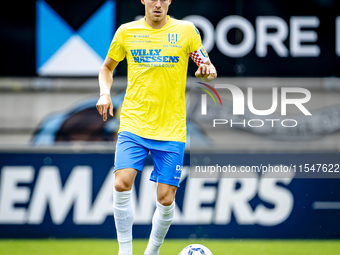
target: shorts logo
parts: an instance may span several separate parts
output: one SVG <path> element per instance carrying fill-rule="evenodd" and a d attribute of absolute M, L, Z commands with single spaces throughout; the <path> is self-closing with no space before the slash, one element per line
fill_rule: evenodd
<path fill-rule="evenodd" d="M 176 170 L 177 172 L 181 172 L 182 170 L 182 166 L 180 165 L 176 165 Z"/>
<path fill-rule="evenodd" d="M 169 33 L 168 36 L 168 41 L 172 44 L 176 44 L 178 40 L 178 34 L 176 33 Z"/>

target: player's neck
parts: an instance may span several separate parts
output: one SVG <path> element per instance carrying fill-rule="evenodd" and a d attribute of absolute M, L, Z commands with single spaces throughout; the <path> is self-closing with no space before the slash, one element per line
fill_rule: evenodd
<path fill-rule="evenodd" d="M 160 29 L 168 22 L 168 18 L 166 15 L 163 20 L 157 21 L 155 21 L 151 20 L 146 14 L 145 19 L 145 21 L 151 28 L 156 29 Z"/>

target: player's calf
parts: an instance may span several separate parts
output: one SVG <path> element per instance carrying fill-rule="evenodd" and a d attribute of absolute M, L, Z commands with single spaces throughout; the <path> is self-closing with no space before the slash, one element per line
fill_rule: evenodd
<path fill-rule="evenodd" d="M 153 217 L 152 224 L 152 230 L 150 236 L 148 245 L 144 253 L 144 255 L 158 255 L 161 246 L 167 233 L 172 221 L 174 212 L 175 204 L 174 200 L 169 206 L 165 206 L 156 201 L 157 207 Z"/>
<path fill-rule="evenodd" d="M 127 191 L 119 192 L 115 190 L 113 194 L 114 198 L 113 208 L 115 224 L 117 233 L 117 237 L 119 245 L 119 255 L 132 255 L 132 227 L 134 218 L 132 205 L 131 200 L 131 196 L 132 190 Z"/>

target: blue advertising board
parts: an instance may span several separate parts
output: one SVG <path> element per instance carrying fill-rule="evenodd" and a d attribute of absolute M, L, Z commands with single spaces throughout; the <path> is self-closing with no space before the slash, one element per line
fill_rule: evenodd
<path fill-rule="evenodd" d="M 171 2 L 168 14 L 177 19 L 183 19 L 193 22 L 202 35 L 203 44 L 220 75 L 253 77 L 272 76 L 293 76 L 314 77 L 339 76 L 340 72 L 338 63 L 340 55 L 340 19 L 339 14 L 340 2 L 332 0 L 300 0 L 298 7 L 295 0 L 277 1 L 255 0 L 251 1 L 235 0 L 228 1 L 222 0 L 183 0 Z M 145 8 L 140 1 L 130 0 L 119 1 L 107 0 L 89 0 L 80 2 L 73 0 L 66 1 L 39 0 L 35 1 L 22 1 L 19 10 L 15 1 L 7 1 L 6 8 L 2 8 L 1 16 L 3 21 L 0 25 L 2 47 L 7 49 L 1 53 L 0 76 L 20 75 L 31 76 L 96 76 L 105 57 L 116 29 L 121 25 L 143 17 Z M 127 71 L 124 63 L 117 66 L 117 75 L 126 75 Z M 196 70 L 194 62 L 190 60 L 189 73 L 193 75 Z M 16 68 L 16 61 L 19 57 L 26 68 Z M 178 41 L 185 35 L 178 34 Z"/>
<path fill-rule="evenodd" d="M 340 238 L 340 220 L 340 178 L 311 178 L 307 179 L 290 177 L 257 178 L 191 178 L 189 172 L 189 154 L 186 154 L 181 181 L 176 197 L 176 209 L 173 223 L 166 237 L 174 238 Z M 0 238 L 44 238 L 48 237 L 65 238 L 114 238 L 116 234 L 112 213 L 113 165 L 114 155 L 102 153 L 71 153 L 67 154 L 51 153 L 0 153 Z M 148 158 L 142 173 L 137 175 L 132 197 L 135 214 L 135 222 L 132 233 L 135 238 L 148 238 L 151 228 L 151 221 L 155 207 L 156 195 L 156 185 L 148 180 L 152 169 L 152 159 Z M 339 153 L 329 153 L 327 154 L 215 154 L 210 156 L 229 158 L 232 165 L 252 164 L 260 161 L 288 164 L 293 160 L 298 164 L 308 159 L 320 162 L 325 161 L 339 162 Z"/>

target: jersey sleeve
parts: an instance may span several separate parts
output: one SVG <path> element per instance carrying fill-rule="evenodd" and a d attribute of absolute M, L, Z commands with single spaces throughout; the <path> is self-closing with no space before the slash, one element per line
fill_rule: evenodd
<path fill-rule="evenodd" d="M 209 59 L 209 57 L 206 51 L 203 46 L 201 41 L 201 37 L 199 32 L 197 28 L 192 24 L 191 33 L 190 43 L 189 48 L 189 54 L 192 60 L 198 65 L 206 63 Z"/>
<path fill-rule="evenodd" d="M 122 30 L 121 26 L 116 32 L 114 37 L 111 43 L 110 48 L 108 53 L 108 57 L 118 62 L 122 61 L 125 57 L 126 53 L 124 46 L 122 31 Z"/>

